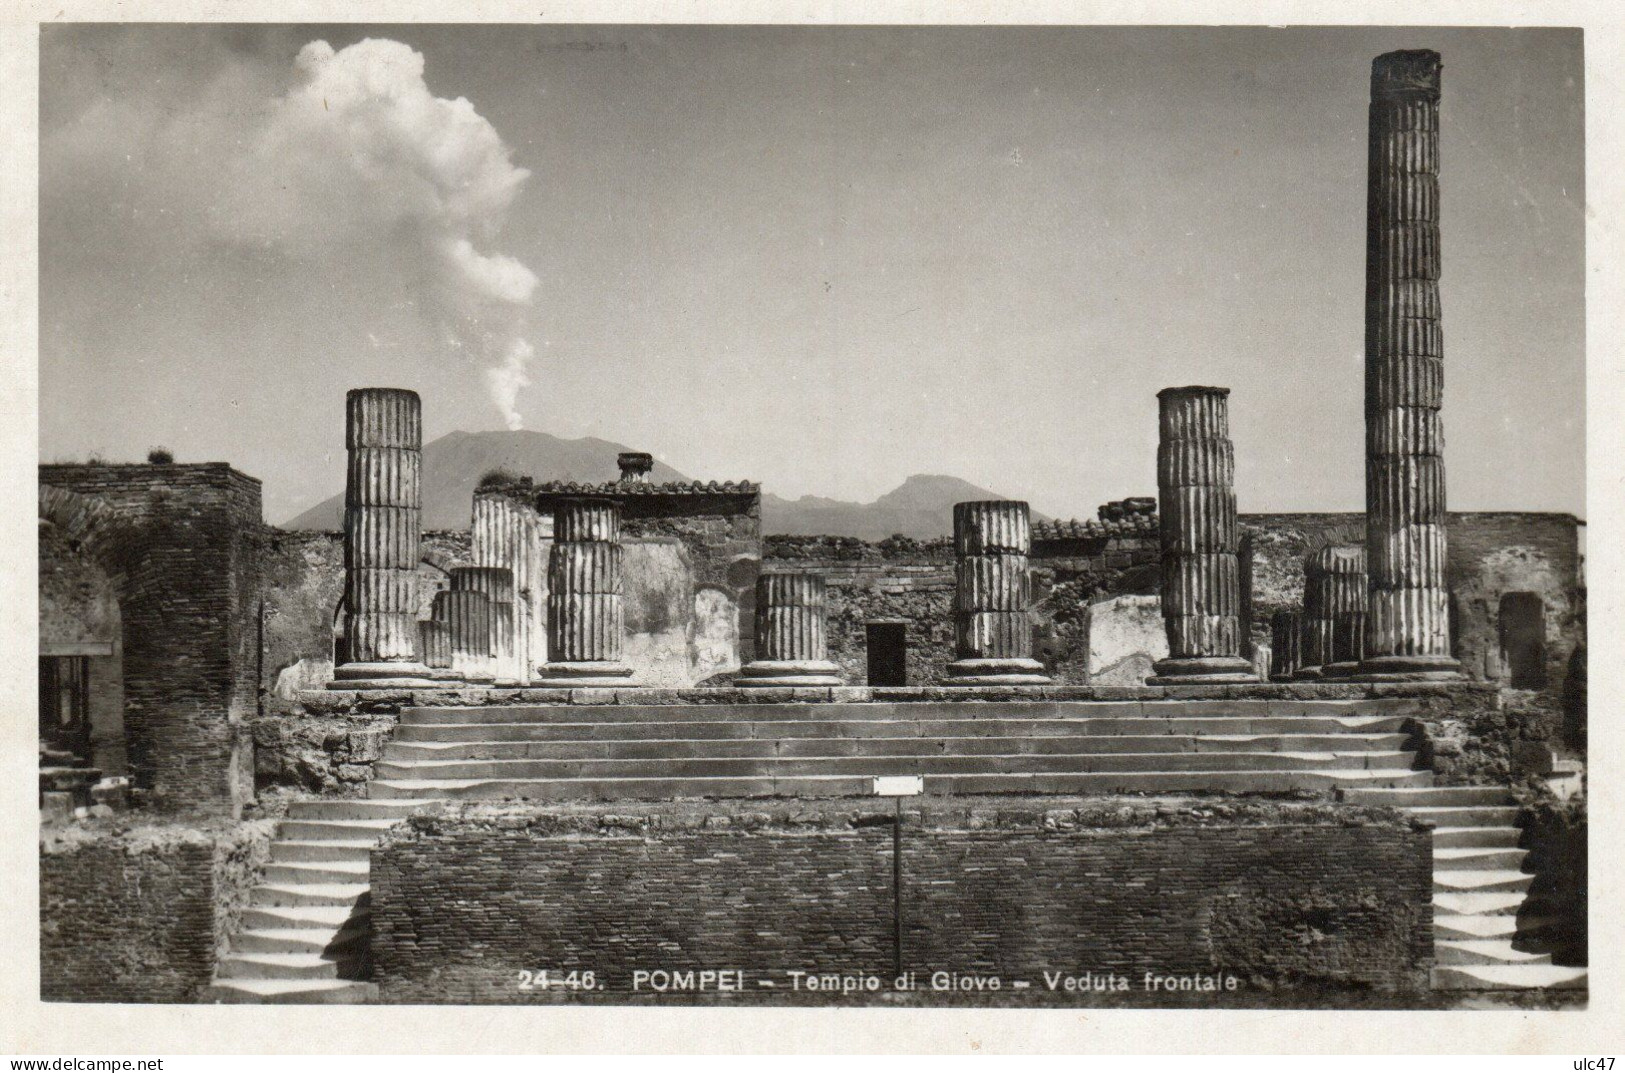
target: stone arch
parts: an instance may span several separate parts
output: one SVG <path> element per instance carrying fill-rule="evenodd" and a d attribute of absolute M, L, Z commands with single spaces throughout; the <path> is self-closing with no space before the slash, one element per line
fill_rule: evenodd
<path fill-rule="evenodd" d="M 100 497 L 40 484 L 38 505 L 40 522 L 54 526 L 58 532 L 72 547 L 94 560 L 113 580 L 123 598 L 125 585 L 124 555 L 120 553 L 126 535 L 116 508 Z"/>

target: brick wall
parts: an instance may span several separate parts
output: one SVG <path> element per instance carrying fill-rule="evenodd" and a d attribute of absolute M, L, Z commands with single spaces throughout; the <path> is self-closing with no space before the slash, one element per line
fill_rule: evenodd
<path fill-rule="evenodd" d="M 193 1002 L 212 977 L 216 958 L 239 919 L 250 889 L 262 871 L 273 823 L 262 821 L 216 830 L 151 825 L 120 832 L 79 828 L 40 846 L 41 999 L 48 1001 L 101 1002 Z"/>
<path fill-rule="evenodd" d="M 233 812 L 252 790 L 245 784 L 246 756 L 241 747 L 242 723 L 256 707 L 259 633 L 260 554 L 263 538 L 259 482 L 221 463 L 158 465 L 80 464 L 40 466 L 42 515 L 67 519 L 76 512 L 71 497 L 84 497 L 106 507 L 107 521 L 86 536 L 85 551 L 114 579 L 122 618 L 125 725 L 131 774 L 162 806 Z"/>
<path fill-rule="evenodd" d="M 1143 803 L 1016 800 L 985 806 L 910 803 L 904 842 L 905 969 L 927 977 L 936 971 L 1039 980 L 1043 970 L 1125 973 L 1138 985 L 1143 973 L 1232 972 L 1249 988 L 1419 988 L 1432 954 L 1430 836 L 1396 816 L 1329 805 Z M 629 992 L 633 969 L 738 969 L 785 984 L 789 970 L 892 975 L 892 838 L 887 805 L 740 802 L 567 808 L 470 806 L 416 819 L 373 854 L 373 956 L 383 1000 L 398 1002 L 527 1002 L 557 997 L 519 990 L 520 971 L 593 970 L 612 996 Z"/>

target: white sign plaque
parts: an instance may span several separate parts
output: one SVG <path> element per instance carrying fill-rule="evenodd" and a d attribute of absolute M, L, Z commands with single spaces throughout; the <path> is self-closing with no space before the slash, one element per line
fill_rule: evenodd
<path fill-rule="evenodd" d="M 914 796 L 923 794 L 923 776 L 887 776 L 874 778 L 874 795 L 889 797 Z"/>

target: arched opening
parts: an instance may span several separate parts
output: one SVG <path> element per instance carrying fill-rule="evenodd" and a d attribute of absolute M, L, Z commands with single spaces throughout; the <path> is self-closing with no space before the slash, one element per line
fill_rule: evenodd
<path fill-rule="evenodd" d="M 1546 686 L 1545 607 L 1540 595 L 1532 592 L 1512 592 L 1503 594 L 1499 602 L 1498 625 L 1502 661 L 1511 687 L 1517 689 L 1542 689 Z"/>

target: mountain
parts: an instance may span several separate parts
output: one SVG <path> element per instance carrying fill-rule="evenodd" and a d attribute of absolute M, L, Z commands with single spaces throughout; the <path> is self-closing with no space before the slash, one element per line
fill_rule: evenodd
<path fill-rule="evenodd" d="M 499 468 L 540 481 L 604 482 L 618 478 L 616 455 L 634 448 L 592 437 L 567 440 L 536 431 L 489 431 L 470 434 L 456 430 L 423 446 L 422 492 L 424 529 L 463 529 L 469 526 L 473 492 L 483 474 Z M 342 491 L 281 525 L 285 529 L 336 530 L 342 528 L 343 500 Z M 650 476 L 656 482 L 689 480 L 683 474 L 657 461 Z"/>
<path fill-rule="evenodd" d="M 955 503 L 972 500 L 1000 500 L 1008 498 L 955 477 L 939 475 L 914 475 L 906 479 L 899 487 L 868 504 L 849 502 L 808 495 L 792 501 L 765 493 L 762 498 L 762 526 L 764 534 L 805 535 L 845 535 L 876 541 L 898 533 L 923 540 L 952 534 L 952 508 Z M 1045 520 L 1045 516 L 1033 513 L 1034 520 Z"/>
<path fill-rule="evenodd" d="M 633 448 L 597 438 L 566 440 L 536 431 L 489 431 L 469 434 L 458 430 L 423 445 L 422 472 L 423 529 L 463 529 L 469 526 L 473 491 L 484 474 L 498 468 L 542 482 L 559 480 L 601 482 L 618 478 L 617 455 Z M 952 535 L 952 505 L 960 501 L 1007 498 L 952 476 L 916 475 L 869 504 L 808 495 L 792 501 L 764 493 L 762 500 L 763 534 L 852 536 L 875 541 L 898 533 L 921 539 Z M 283 529 L 339 530 L 342 526 L 343 498 L 342 491 L 282 524 Z M 657 461 L 650 477 L 655 482 L 684 481 L 690 478 Z"/>

